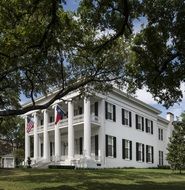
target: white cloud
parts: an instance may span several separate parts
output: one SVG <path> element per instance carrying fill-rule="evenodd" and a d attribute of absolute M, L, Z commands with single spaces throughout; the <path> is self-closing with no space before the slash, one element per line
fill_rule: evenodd
<path fill-rule="evenodd" d="M 162 112 L 161 115 L 161 116 L 166 117 L 167 112 L 170 112 L 174 114 L 176 120 L 176 117 L 180 116 L 180 115 L 184 110 L 185 112 L 185 85 L 183 82 L 181 85 L 181 89 L 183 93 L 183 97 L 182 102 L 174 104 L 174 106 L 173 106 L 168 109 L 166 109 L 166 108 L 159 104 L 153 99 L 152 95 L 148 92 L 147 92 L 146 88 L 145 88 L 141 90 L 137 90 L 136 93 L 136 98 L 137 98 L 142 101 L 156 108 L 157 109 L 158 109 Z"/>
<path fill-rule="evenodd" d="M 158 102 L 154 101 L 155 100 L 151 97 L 153 96 L 148 92 L 147 92 L 146 88 L 141 89 L 143 90 L 137 90 L 136 93 L 136 98 L 137 98 L 142 101 L 148 104 L 155 104 Z"/>

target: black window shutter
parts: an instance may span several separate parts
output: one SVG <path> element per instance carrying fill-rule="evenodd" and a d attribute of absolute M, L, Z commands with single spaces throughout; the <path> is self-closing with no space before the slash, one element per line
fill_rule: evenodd
<path fill-rule="evenodd" d="M 116 107 L 117 106 L 113 105 L 113 121 L 116 121 Z"/>
<path fill-rule="evenodd" d="M 144 163 L 145 160 L 144 156 L 145 158 L 144 148 L 144 144 L 142 144 L 142 155 L 143 153 L 142 158 L 143 156 L 142 160 Z"/>
<path fill-rule="evenodd" d="M 52 156 L 52 142 L 50 142 L 50 156 Z"/>
<path fill-rule="evenodd" d="M 139 144 L 140 143 L 136 142 L 136 161 L 140 160 L 139 159 L 139 154 L 138 156 L 139 152 Z"/>
<path fill-rule="evenodd" d="M 113 137 L 113 141 L 114 153 L 114 158 L 116 158 L 116 137 Z"/>
<path fill-rule="evenodd" d="M 142 131 L 144 131 L 144 118 L 142 116 Z"/>
<path fill-rule="evenodd" d="M 83 152 L 83 144 L 82 137 L 80 137 L 80 153 L 82 156 Z"/>
<path fill-rule="evenodd" d="M 105 144 L 106 148 L 105 146 L 106 152 L 106 157 L 108 157 L 108 135 L 106 135 L 105 142 L 106 140 Z"/>
<path fill-rule="evenodd" d="M 125 111 L 126 110 L 122 109 L 122 124 L 125 125 Z"/>
<path fill-rule="evenodd" d="M 148 119 L 145 119 L 146 131 L 148 134 Z"/>
<path fill-rule="evenodd" d="M 81 115 L 82 113 L 82 107 L 78 107 L 79 114 Z"/>
<path fill-rule="evenodd" d="M 95 116 L 98 116 L 98 102 L 95 102 L 94 107 L 95 105 Z"/>
<path fill-rule="evenodd" d="M 146 162 L 150 161 L 149 160 L 148 155 L 148 145 L 146 145 Z"/>
<path fill-rule="evenodd" d="M 125 159 L 125 139 L 122 139 L 122 158 Z"/>
<path fill-rule="evenodd" d="M 133 113 L 129 112 L 129 126 L 132 127 L 132 114 Z"/>
<path fill-rule="evenodd" d="M 43 157 L 43 143 L 41 143 L 41 157 Z"/>
<path fill-rule="evenodd" d="M 138 129 L 138 115 L 136 113 L 136 129 Z"/>
<path fill-rule="evenodd" d="M 128 141 L 130 142 L 130 160 L 132 160 L 132 141 Z"/>
<path fill-rule="evenodd" d="M 152 163 L 154 163 L 154 149 L 152 145 Z"/>
<path fill-rule="evenodd" d="M 153 134 L 153 121 L 151 121 L 151 134 Z"/>
<path fill-rule="evenodd" d="M 105 102 L 105 118 L 108 119 L 108 104 L 109 103 Z"/>
<path fill-rule="evenodd" d="M 163 129 L 161 129 L 161 140 L 163 140 Z"/>
<path fill-rule="evenodd" d="M 98 142 L 98 135 L 95 135 L 95 156 L 98 156 L 98 145 L 99 147 Z"/>

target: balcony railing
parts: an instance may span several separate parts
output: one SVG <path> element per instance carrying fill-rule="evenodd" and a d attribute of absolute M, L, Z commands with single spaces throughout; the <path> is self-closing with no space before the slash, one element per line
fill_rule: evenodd
<path fill-rule="evenodd" d="M 84 115 L 82 114 L 83 115 L 78 115 L 73 117 L 73 125 L 77 125 L 83 123 L 84 121 Z M 91 123 L 93 123 L 97 125 L 100 125 L 100 121 L 98 116 L 96 116 L 93 114 L 91 114 Z M 59 121 L 58 126 L 59 124 L 59 128 L 67 127 L 68 125 L 68 118 L 64 118 L 66 119 L 61 119 L 63 120 Z M 51 122 L 53 123 L 49 123 L 48 126 L 48 131 L 53 130 L 55 125 L 55 122 Z M 44 126 L 42 125 L 43 126 L 38 126 L 37 131 L 38 132 L 43 132 Z M 31 135 L 33 132 L 33 128 L 30 133 Z"/>

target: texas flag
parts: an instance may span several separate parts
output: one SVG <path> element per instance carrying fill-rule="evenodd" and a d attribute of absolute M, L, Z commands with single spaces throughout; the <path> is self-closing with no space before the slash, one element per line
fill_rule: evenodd
<path fill-rule="evenodd" d="M 65 114 L 65 113 L 59 105 L 57 105 L 56 108 L 56 113 L 57 111 L 55 123 L 56 124 L 61 120 L 62 120 Z"/>

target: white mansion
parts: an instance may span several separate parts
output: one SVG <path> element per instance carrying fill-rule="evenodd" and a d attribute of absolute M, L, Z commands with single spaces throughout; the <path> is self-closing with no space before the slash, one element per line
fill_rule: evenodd
<path fill-rule="evenodd" d="M 160 111 L 135 98 L 131 97 L 119 90 L 115 89 L 107 95 L 97 94 L 82 99 L 77 91 L 66 96 L 61 100 L 56 101 L 53 105 L 46 110 L 39 110 L 30 112 L 25 115 L 25 163 L 28 157 L 32 159 L 32 164 L 39 165 L 45 164 L 72 165 L 78 167 L 156 167 L 159 165 L 167 165 L 166 157 L 167 149 L 167 145 L 173 129 L 172 123 L 173 119 L 173 114 L 167 113 L 167 120 L 159 116 Z M 57 104 L 65 111 L 66 114 L 56 125 L 55 122 Z M 33 121 L 34 126 L 28 134 L 27 129 L 27 117 L 31 117 Z M 36 101 L 40 104 L 51 98 L 54 94 L 51 94 L 46 97 L 41 97 Z M 30 105 L 28 103 L 23 106 Z"/>

